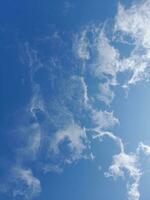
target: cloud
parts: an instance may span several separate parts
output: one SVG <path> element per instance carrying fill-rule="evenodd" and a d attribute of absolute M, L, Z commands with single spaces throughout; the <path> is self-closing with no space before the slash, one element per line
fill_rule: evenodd
<path fill-rule="evenodd" d="M 87 139 L 85 130 L 83 129 L 78 125 L 74 123 L 75 124 L 69 124 L 71 125 L 61 130 L 57 131 L 54 135 L 54 136 L 50 141 L 50 152 L 54 154 L 55 155 L 57 155 L 61 154 L 60 149 L 60 144 L 66 140 L 68 141 L 66 145 L 68 147 L 70 151 L 69 156 L 66 156 L 66 157 L 64 162 L 68 163 L 72 163 L 72 162 L 82 158 L 84 158 L 83 154 L 87 147 L 86 145 Z"/>
<path fill-rule="evenodd" d="M 74 52 L 77 58 L 78 58 L 84 61 L 87 60 L 91 59 L 90 58 L 89 45 L 89 43 L 88 38 L 86 36 L 87 32 L 86 30 L 82 30 L 84 31 L 82 32 L 78 35 L 75 36 L 75 41 L 73 47 Z"/>
<path fill-rule="evenodd" d="M 41 191 L 41 186 L 40 182 L 37 178 L 33 176 L 32 171 L 29 169 L 24 169 L 19 167 L 15 167 L 12 172 L 13 174 L 13 179 L 12 184 L 16 186 L 16 187 L 13 191 L 13 196 L 15 197 L 19 196 L 25 199 L 31 199 L 37 196 L 38 196 Z"/>
<path fill-rule="evenodd" d="M 41 132 L 40 127 L 38 123 L 34 123 L 28 127 L 24 127 L 24 129 L 22 126 L 21 134 L 25 134 L 21 136 L 23 137 L 26 137 L 26 144 L 22 147 L 17 150 L 18 156 L 18 158 L 17 159 L 21 161 L 19 162 L 23 162 L 25 160 L 36 160 L 38 156 L 39 151 L 41 143 Z"/>
<path fill-rule="evenodd" d="M 123 37 L 128 43 L 129 39 L 130 41 L 133 46 L 132 50 L 129 56 L 121 60 L 121 69 L 122 71 L 126 70 L 130 70 L 133 73 L 131 77 L 128 81 L 126 86 L 131 84 L 135 84 L 136 82 L 146 78 L 149 78 L 149 69 L 148 69 L 150 61 L 150 53 L 149 49 L 150 45 L 150 29 L 149 31 L 150 24 L 149 20 L 150 16 L 150 11 L 149 13 L 150 6 L 150 2 L 146 0 L 133 4 L 130 8 L 126 8 L 121 4 L 119 4 L 118 9 L 118 13 L 115 18 L 115 23 L 114 27 L 115 33 L 116 31 L 120 38 Z"/>
<path fill-rule="evenodd" d="M 107 33 L 107 23 L 101 24 L 91 23 L 82 28 L 80 33 L 77 33 L 76 39 L 74 43 L 74 50 L 75 54 L 82 62 L 78 64 L 83 67 L 85 72 L 91 75 L 100 80 L 100 94 L 98 93 L 99 100 L 103 101 L 106 105 L 110 105 L 114 97 L 113 88 L 112 90 L 111 86 L 115 86 L 120 84 L 117 78 L 119 77 L 120 73 L 126 73 L 128 70 L 131 74 L 131 77 L 126 78 L 125 82 L 122 86 L 123 88 L 127 88 L 131 85 L 135 85 L 138 81 L 143 80 L 149 79 L 149 75 L 150 53 L 149 46 L 150 48 L 150 32 L 149 30 L 150 24 L 149 20 L 150 16 L 149 10 L 150 8 L 150 4 L 148 0 L 142 0 L 144 1 L 134 3 L 128 8 L 119 3 L 118 12 L 115 17 L 114 23 L 109 30 L 113 35 Z M 129 55 L 124 52 L 124 48 L 130 49 Z M 104 83 L 102 83 L 102 79 L 106 79 Z M 119 48 L 120 43 L 123 48 Z"/>
<path fill-rule="evenodd" d="M 142 142 L 140 142 L 137 149 L 137 153 L 140 153 L 140 151 L 144 153 L 145 155 L 149 156 L 150 154 L 150 146 L 148 145 L 146 145 Z"/>
<path fill-rule="evenodd" d="M 140 181 L 138 177 L 133 183 L 127 185 L 128 195 L 128 199 L 131 200 L 139 200 L 140 198 L 139 185 L 139 181 Z"/>
<path fill-rule="evenodd" d="M 25 43 L 23 63 L 29 67 L 32 92 L 31 100 L 27 108 L 28 116 L 32 117 L 31 124 L 29 122 L 26 128 L 24 124 L 20 129 L 23 134 L 28 132 L 28 136 L 25 140 L 25 145 L 18 150 L 18 156 L 16 160 L 21 166 L 26 158 L 33 162 L 38 162 L 38 151 L 47 152 L 43 155 L 44 165 L 40 159 L 42 166 L 42 172 L 46 173 L 49 172 L 61 173 L 65 164 L 70 164 L 79 160 L 87 158 L 89 154 L 94 159 L 92 152 L 88 153 L 90 140 L 85 132 L 90 130 L 94 139 L 108 137 L 112 139 L 118 146 L 120 150 L 119 154 L 113 156 L 112 164 L 105 175 L 108 177 L 126 177 L 130 180 L 127 181 L 128 198 L 131 200 L 139 200 L 140 196 L 139 189 L 139 185 L 141 174 L 138 164 L 138 153 L 141 151 L 148 155 L 150 154 L 150 146 L 140 143 L 136 154 L 126 153 L 122 139 L 108 131 L 120 122 L 114 115 L 114 113 L 107 110 L 116 95 L 114 90 L 115 86 L 127 88 L 141 80 L 149 78 L 150 50 L 150 2 L 145 0 L 126 8 L 120 3 L 118 7 L 118 12 L 115 18 L 114 27 L 109 29 L 109 33 L 107 33 L 107 24 L 101 24 L 91 23 L 81 28 L 81 31 L 75 35 L 73 42 L 73 56 L 69 48 L 69 57 L 64 46 L 68 43 L 62 39 L 60 34 L 55 30 L 52 38 L 48 37 L 49 41 L 57 40 L 60 52 L 56 55 L 51 47 L 49 52 L 54 56 L 48 57 L 42 57 L 40 42 L 44 40 L 39 40 L 40 51 L 30 47 L 29 43 Z M 31 198 L 39 194 L 41 190 L 40 181 L 33 175 L 32 171 L 23 167 L 17 167 L 13 170 L 17 188 L 13 191 L 14 196 L 24 196 L 26 199 Z M 129 55 L 123 55 L 122 49 L 119 49 L 118 43 L 124 44 L 130 45 L 130 51 Z M 125 73 L 131 71 L 131 77 L 126 79 L 123 85 L 118 80 L 120 73 Z M 98 100 L 105 103 L 106 109 L 102 110 Z M 65 3 L 66 9 L 70 9 L 70 4 Z M 39 80 L 36 76 L 40 75 Z M 55 46 L 54 51 L 57 52 Z"/>
<path fill-rule="evenodd" d="M 59 174 L 63 172 L 63 169 L 58 165 L 50 164 L 48 164 L 44 166 L 43 169 L 44 173 L 53 172 L 58 173 Z"/>
<path fill-rule="evenodd" d="M 108 137 L 112 139 L 119 147 L 121 152 L 124 152 L 124 145 L 121 139 L 113 134 L 112 132 L 104 131 L 102 131 L 96 128 L 97 129 L 92 129 L 92 131 L 94 134 L 93 139 L 100 138 L 98 139 L 103 139 L 103 137 Z"/>
<path fill-rule="evenodd" d="M 98 111 L 94 109 L 92 109 L 91 112 L 91 116 L 92 120 L 96 127 L 97 127 L 101 130 L 103 129 L 107 129 L 112 127 L 119 123 L 119 121 L 113 114 L 113 112 L 103 111 L 102 110 Z"/>
<path fill-rule="evenodd" d="M 65 93 L 65 97 L 64 97 L 66 101 L 67 102 L 71 103 L 75 105 L 80 109 L 81 107 L 81 109 L 85 106 L 86 106 L 89 100 L 88 95 L 88 87 L 83 76 L 79 76 L 73 75 L 75 76 L 71 76 L 68 82 L 68 85 L 65 89 L 64 87 Z"/>
<path fill-rule="evenodd" d="M 110 85 L 109 82 L 107 82 L 99 84 L 99 94 L 97 94 L 97 98 L 101 101 L 105 103 L 106 105 L 110 105 L 113 100 L 115 95 L 111 88 L 110 89 Z"/>
<path fill-rule="evenodd" d="M 116 31 L 120 31 L 124 34 L 131 36 L 136 43 L 135 44 L 139 46 L 144 46 L 142 47 L 149 48 L 150 46 L 150 29 L 149 31 L 150 24 L 149 20 L 150 16 L 150 11 L 149 13 L 150 6 L 150 2 L 147 0 L 142 0 L 144 1 L 135 2 L 131 7 L 127 8 L 126 8 L 121 4 L 119 4 L 118 9 L 118 14 L 116 15 L 115 22 L 115 29 Z"/>
<path fill-rule="evenodd" d="M 46 113 L 46 109 L 44 100 L 40 91 L 40 87 L 39 86 L 35 84 L 34 86 L 33 84 L 33 92 L 32 97 L 30 103 L 28 107 L 28 111 L 31 112 L 34 117 L 37 118 L 36 112 L 37 113 L 39 111 Z"/>
<path fill-rule="evenodd" d="M 114 94 L 112 89 L 111 86 L 116 86 L 117 84 L 117 73 L 119 72 L 120 68 L 120 62 L 119 58 L 120 58 L 119 52 L 112 44 L 111 40 L 106 35 L 104 26 L 99 24 L 89 24 L 82 29 L 81 32 L 76 35 L 74 44 L 73 45 L 74 52 L 76 57 L 81 61 L 78 65 L 82 68 L 84 72 L 94 78 L 99 80 L 99 86 L 97 92 L 97 96 L 96 94 L 97 99 L 103 102 L 107 105 L 110 105 L 114 97 Z M 105 82 L 101 82 L 104 78 Z"/>
<path fill-rule="evenodd" d="M 119 147 L 120 151 L 120 153 L 113 156 L 113 160 L 111 165 L 109 167 L 108 172 L 105 172 L 105 175 L 108 179 L 108 177 L 112 177 L 116 180 L 118 177 L 127 178 L 127 189 L 128 199 L 131 200 L 139 200 L 140 196 L 139 188 L 140 180 L 140 179 L 142 175 L 141 169 L 139 167 L 139 159 L 138 155 L 131 153 L 129 154 L 125 153 L 125 150 L 123 141 L 119 137 L 114 135 L 113 133 L 106 131 L 102 131 L 95 129 L 93 131 L 94 134 L 93 139 L 100 138 L 98 139 L 103 139 L 104 137 L 108 137 L 112 139 Z"/>
<path fill-rule="evenodd" d="M 121 154 L 114 155 L 113 159 L 113 163 L 109 168 L 109 173 L 108 171 L 107 176 L 114 176 L 112 177 L 124 176 L 124 169 L 128 171 L 129 175 L 132 177 L 139 177 L 140 173 L 139 169 L 137 167 L 138 160 L 136 156 L 137 155 L 127 154 L 123 152 L 119 153 Z"/>
<path fill-rule="evenodd" d="M 138 156 L 135 154 L 128 154 L 123 151 L 125 150 L 122 150 L 121 153 L 118 154 L 113 156 L 113 161 L 111 166 L 109 167 L 108 172 L 105 173 L 105 176 L 108 177 L 112 177 L 115 179 L 118 177 L 127 177 L 127 189 L 128 199 L 131 200 L 139 200 L 140 196 L 139 188 L 140 180 L 142 173 L 139 167 L 139 163 Z M 127 176 L 126 174 L 127 172 Z"/>
<path fill-rule="evenodd" d="M 119 70 L 119 64 L 118 62 L 119 58 L 119 54 L 118 50 L 113 47 L 110 43 L 110 41 L 102 29 L 102 30 L 97 37 L 95 42 L 96 42 L 95 46 L 96 44 L 97 56 L 95 65 L 97 66 L 93 66 L 95 74 L 95 75 L 100 77 L 101 76 L 107 74 L 105 75 L 110 75 L 115 79 L 117 71 Z"/>
<path fill-rule="evenodd" d="M 112 46 L 110 41 L 106 35 L 105 32 L 103 25 L 97 24 L 90 24 L 86 26 L 81 31 L 76 37 L 76 41 L 74 43 L 74 51 L 76 56 L 83 61 L 86 62 L 87 68 L 88 70 L 90 67 L 90 71 L 93 72 L 93 75 L 100 78 L 106 75 L 111 75 L 114 79 L 119 66 L 119 51 Z M 115 79 L 114 81 L 113 79 L 114 83 L 115 85 Z"/>

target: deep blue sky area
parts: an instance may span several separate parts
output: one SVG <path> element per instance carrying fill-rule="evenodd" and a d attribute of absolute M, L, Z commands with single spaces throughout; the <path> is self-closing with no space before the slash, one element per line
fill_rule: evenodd
<path fill-rule="evenodd" d="M 9 0 L 1 1 L 0 12 L 0 200 L 51 200 L 97 200 L 101 199 L 108 200 L 149 200 L 150 193 L 148 187 L 150 180 L 149 168 L 150 160 L 150 108 L 149 104 L 150 100 L 149 64 L 150 54 L 150 25 L 149 21 L 150 13 L 150 5 L 149 0 L 119 0 Z"/>

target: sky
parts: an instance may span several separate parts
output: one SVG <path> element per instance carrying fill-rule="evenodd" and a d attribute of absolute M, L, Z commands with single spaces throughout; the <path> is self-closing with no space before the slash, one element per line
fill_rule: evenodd
<path fill-rule="evenodd" d="M 0 135 L 0 200 L 81 200 L 98 200 L 102 199 L 109 200 L 149 200 L 150 166 L 150 85 L 150 0 L 32 0 L 6 0 L 1 2 L 0 11 Z"/>

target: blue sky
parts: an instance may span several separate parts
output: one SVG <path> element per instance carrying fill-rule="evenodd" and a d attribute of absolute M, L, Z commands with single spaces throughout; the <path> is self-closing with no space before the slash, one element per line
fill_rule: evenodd
<path fill-rule="evenodd" d="M 94 200 L 103 199 L 108 200 L 112 199 L 119 200 L 149 200 L 150 168 L 150 139 L 149 135 L 150 127 L 149 119 L 150 113 L 150 81 L 149 83 L 150 73 L 149 67 L 150 63 L 150 0 L 133 1 L 125 0 L 120 1 L 116 0 L 65 0 L 42 0 L 13 0 L 15 1 L 6 0 L 1 2 L 0 13 L 0 57 L 1 63 L 0 70 L 0 87 L 1 91 L 0 106 L 0 138 L 0 200 L 7 200 L 35 200 L 71 200 Z"/>

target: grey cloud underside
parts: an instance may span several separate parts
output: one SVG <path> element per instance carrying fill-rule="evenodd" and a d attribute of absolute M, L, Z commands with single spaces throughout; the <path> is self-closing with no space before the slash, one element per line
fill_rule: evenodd
<path fill-rule="evenodd" d="M 57 32 L 50 36 L 37 41 L 41 48 L 46 40 L 50 43 L 49 50 L 53 53 L 56 47 L 63 52 L 58 52 L 49 57 L 49 55 L 44 55 L 44 50 L 38 50 L 37 45 L 24 44 L 21 59 L 24 66 L 29 68 L 29 79 L 32 90 L 32 96 L 29 103 L 24 110 L 27 122 L 27 126 L 22 123 L 18 129 L 23 138 L 26 133 L 25 145 L 17 150 L 16 162 L 9 171 L 12 177 L 12 183 L 9 184 L 14 197 L 19 196 L 26 199 L 31 199 L 37 196 L 41 190 L 40 180 L 36 177 L 30 168 L 33 163 L 37 165 L 39 169 L 44 174 L 50 172 L 62 173 L 65 165 L 77 162 L 81 159 L 94 159 L 92 152 L 91 145 L 96 139 L 111 138 L 119 147 L 119 153 L 113 156 L 111 165 L 105 175 L 107 177 L 126 177 L 127 183 L 127 192 L 129 200 L 139 200 L 140 196 L 139 187 L 140 180 L 142 173 L 139 163 L 141 150 L 146 156 L 150 156 L 150 147 L 142 143 L 139 144 L 135 153 L 127 153 L 122 139 L 112 132 L 111 130 L 115 125 L 119 125 L 119 120 L 111 109 L 111 103 L 116 96 L 114 90 L 116 87 L 127 88 L 141 80 L 149 79 L 149 62 L 150 54 L 149 49 L 150 41 L 149 34 L 150 27 L 149 16 L 150 4 L 147 0 L 142 2 L 129 8 L 119 5 L 118 9 L 118 13 L 115 17 L 111 36 L 107 34 L 106 28 L 107 24 L 89 24 L 82 28 L 79 32 L 74 34 L 71 39 L 63 40 L 61 34 Z M 116 45 L 120 44 L 132 46 L 132 49 L 129 55 L 124 55 Z M 132 74 L 123 84 L 118 81 L 118 77 L 121 73 L 125 73 L 128 71 Z M 14 188 L 13 183 L 21 187 Z M 102 109 L 102 104 L 105 109 Z"/>

